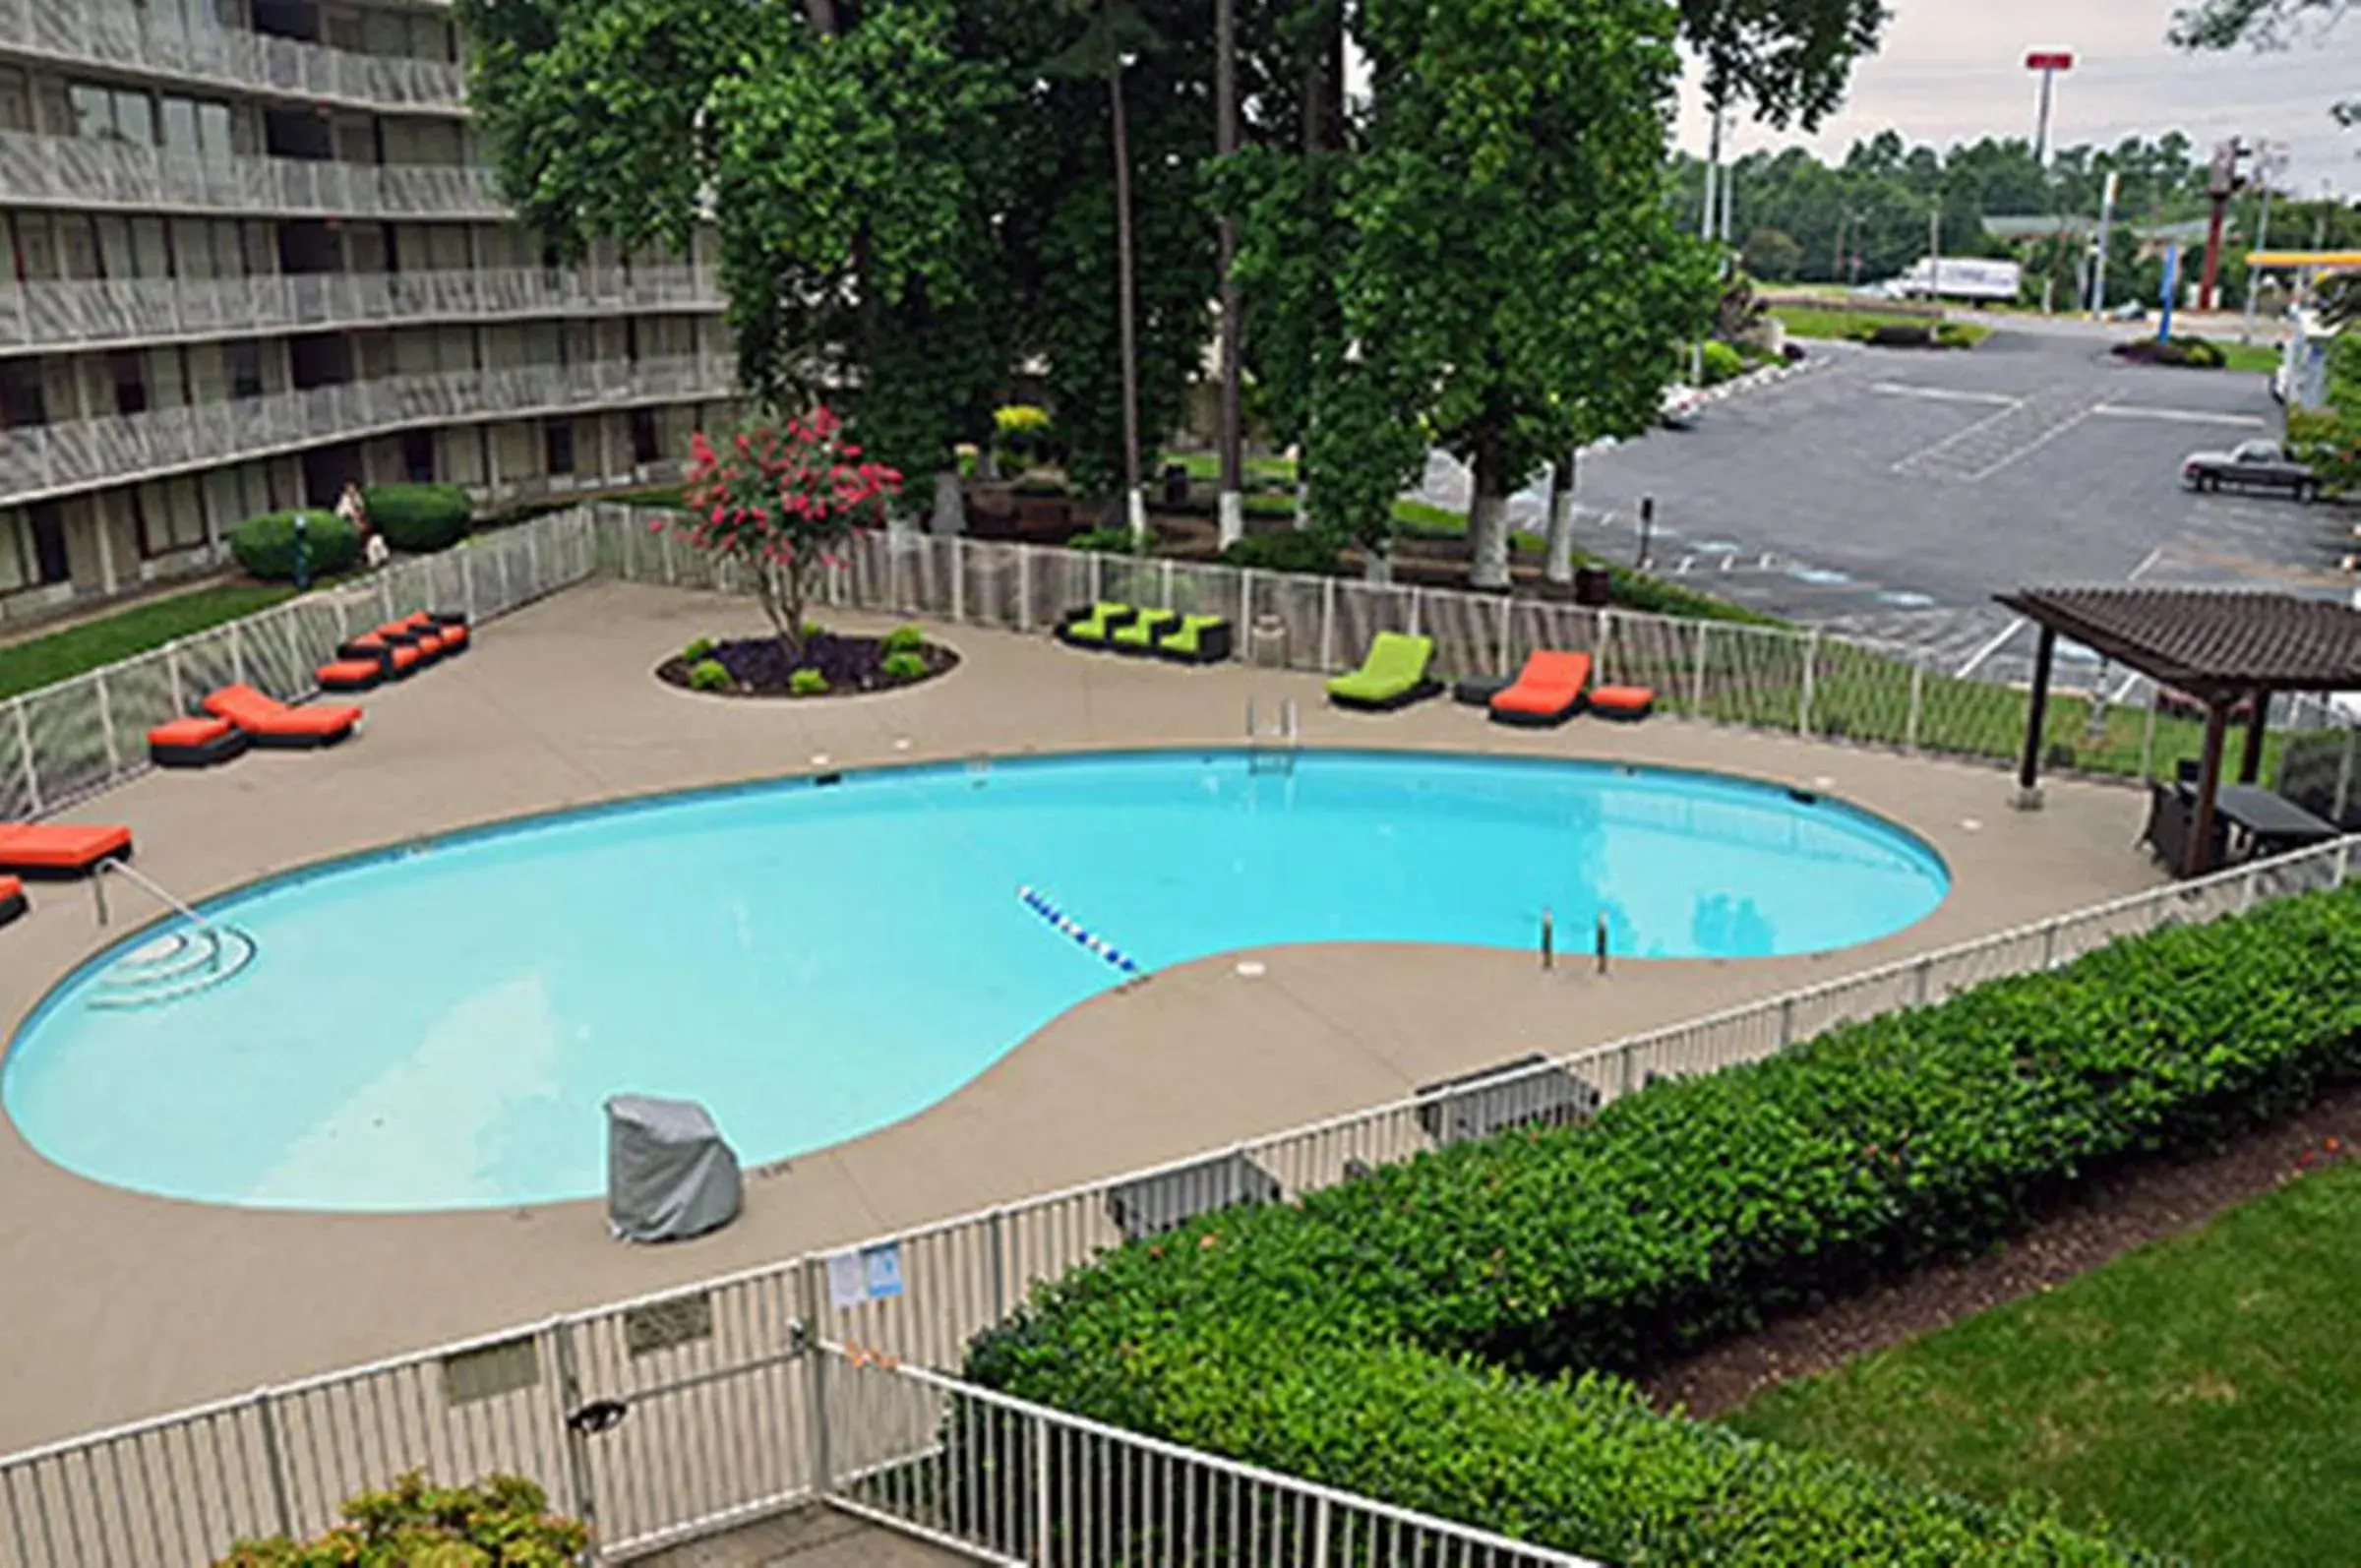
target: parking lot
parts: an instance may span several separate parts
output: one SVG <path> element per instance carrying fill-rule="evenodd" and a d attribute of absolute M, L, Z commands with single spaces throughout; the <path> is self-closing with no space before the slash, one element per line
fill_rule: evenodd
<path fill-rule="evenodd" d="M 1654 571 L 1797 621 L 1934 649 L 1954 670 L 2010 660 L 2030 643 L 1990 595 L 2028 581 L 2268 585 L 2340 597 L 2352 587 L 2338 561 L 2352 545 L 2347 509 L 2264 495 L 2194 494 L 2178 478 L 2185 453 L 2279 434 L 2280 416 L 2263 376 L 2130 366 L 2108 357 L 2098 336 L 2003 330 L 1972 352 L 1935 353 L 1814 343 L 1811 372 L 1712 404 L 1692 431 L 1664 431 L 1586 459 L 1579 481 L 1583 548 L 1628 562 L 1639 553 L 1634 520 L 1644 496 L 1657 502 L 1649 561 Z M 1433 500 L 1464 500 L 1464 478 L 1439 463 L 1427 490 Z M 1543 500 L 1531 491 L 1511 508 L 1520 525 L 1538 526 Z"/>

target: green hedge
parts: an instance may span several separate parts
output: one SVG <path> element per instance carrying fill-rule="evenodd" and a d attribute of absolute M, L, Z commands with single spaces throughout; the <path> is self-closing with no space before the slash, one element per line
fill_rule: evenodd
<path fill-rule="evenodd" d="M 1835 1462 L 1758 1447 L 1717 1429 L 1643 1414 L 1609 1383 L 1564 1384 L 1568 1373 L 1640 1368 L 1796 1305 L 1995 1243 L 2110 1165 L 2203 1147 L 2311 1102 L 2325 1084 L 2361 1068 L 2361 898 L 2337 892 L 2279 902 L 2242 919 L 2130 940 L 2051 974 L 1999 982 L 1940 1005 L 1850 1025 L 1767 1062 L 1654 1088 L 1613 1104 L 1589 1127 L 1518 1133 L 1436 1152 L 1290 1205 L 1214 1216 L 1078 1270 L 970 1348 L 969 1373 L 983 1383 L 1089 1416 L 1611 1561 L 1734 1564 L 2140 1561 L 2046 1521 L 1918 1492 Z"/>
<path fill-rule="evenodd" d="M 269 580 L 291 580 L 294 575 L 295 512 L 267 513 L 238 524 L 229 534 L 233 556 L 250 575 Z M 304 509 L 310 573 L 316 578 L 348 570 L 359 557 L 360 546 L 357 528 L 326 509 Z"/>
<path fill-rule="evenodd" d="M 1222 551 L 1222 563 L 1240 569 L 1335 575 L 1343 570 L 1335 542 L 1321 531 L 1290 529 L 1248 534 L 1235 541 Z"/>
<path fill-rule="evenodd" d="M 428 553 L 448 548 L 465 535 L 472 520 L 473 504 L 465 489 L 450 484 L 392 484 L 365 488 L 362 495 L 370 525 L 383 535 L 390 547 L 409 553 Z"/>
<path fill-rule="evenodd" d="M 1701 380 L 1703 387 L 1713 387 L 1734 379 L 1745 373 L 1747 367 L 1745 357 L 1735 345 L 1717 340 L 1710 340 L 1702 344 L 1700 358 L 1702 371 Z"/>

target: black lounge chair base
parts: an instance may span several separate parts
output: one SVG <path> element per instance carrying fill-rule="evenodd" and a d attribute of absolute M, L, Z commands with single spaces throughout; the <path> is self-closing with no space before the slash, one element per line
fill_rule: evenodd
<path fill-rule="evenodd" d="M 1373 712 L 1395 711 L 1441 694 L 1445 688 L 1438 682 L 1430 679 L 1422 682 L 1397 695 L 1379 701 L 1330 694 L 1330 702 L 1336 707 L 1353 711 Z"/>
<path fill-rule="evenodd" d="M 1560 727 L 1569 722 L 1584 710 L 1585 703 L 1579 700 L 1563 708 L 1550 713 L 1536 713 L 1486 706 L 1490 722 L 1519 728 L 1544 729 Z"/>
<path fill-rule="evenodd" d="M 454 611 L 431 611 L 427 613 L 432 621 L 439 626 L 456 626 L 465 627 L 471 624 L 466 612 Z"/>
<path fill-rule="evenodd" d="M 1200 630 L 1194 649 L 1172 647 L 1169 639 L 1160 639 L 1156 650 L 1160 656 L 1172 662 L 1189 664 L 1214 664 L 1226 662 L 1233 656 L 1234 638 L 1231 625 L 1225 623 Z"/>
<path fill-rule="evenodd" d="M 224 721 L 205 718 L 186 718 L 152 728 L 148 736 L 151 763 L 160 768 L 203 769 L 232 760 L 248 750 L 252 739 Z"/>
<path fill-rule="evenodd" d="M 0 927 L 5 927 L 29 912 L 30 904 L 18 877 L 0 877 Z"/>

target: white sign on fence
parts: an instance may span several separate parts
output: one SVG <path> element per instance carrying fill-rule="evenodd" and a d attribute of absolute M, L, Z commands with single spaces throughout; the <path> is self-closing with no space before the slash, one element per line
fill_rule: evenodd
<path fill-rule="evenodd" d="M 887 1242 L 829 1255 L 826 1262 L 831 1305 L 840 1311 L 870 1301 L 897 1297 L 904 1293 L 899 1242 Z"/>

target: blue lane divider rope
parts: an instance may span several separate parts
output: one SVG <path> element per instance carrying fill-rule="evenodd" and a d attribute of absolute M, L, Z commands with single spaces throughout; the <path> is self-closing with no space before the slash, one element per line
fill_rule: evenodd
<path fill-rule="evenodd" d="M 1127 975 L 1140 973 L 1137 963 L 1108 942 L 1092 934 L 1060 910 L 1044 895 L 1028 884 L 1017 889 L 1024 904 L 1077 943 Z"/>

